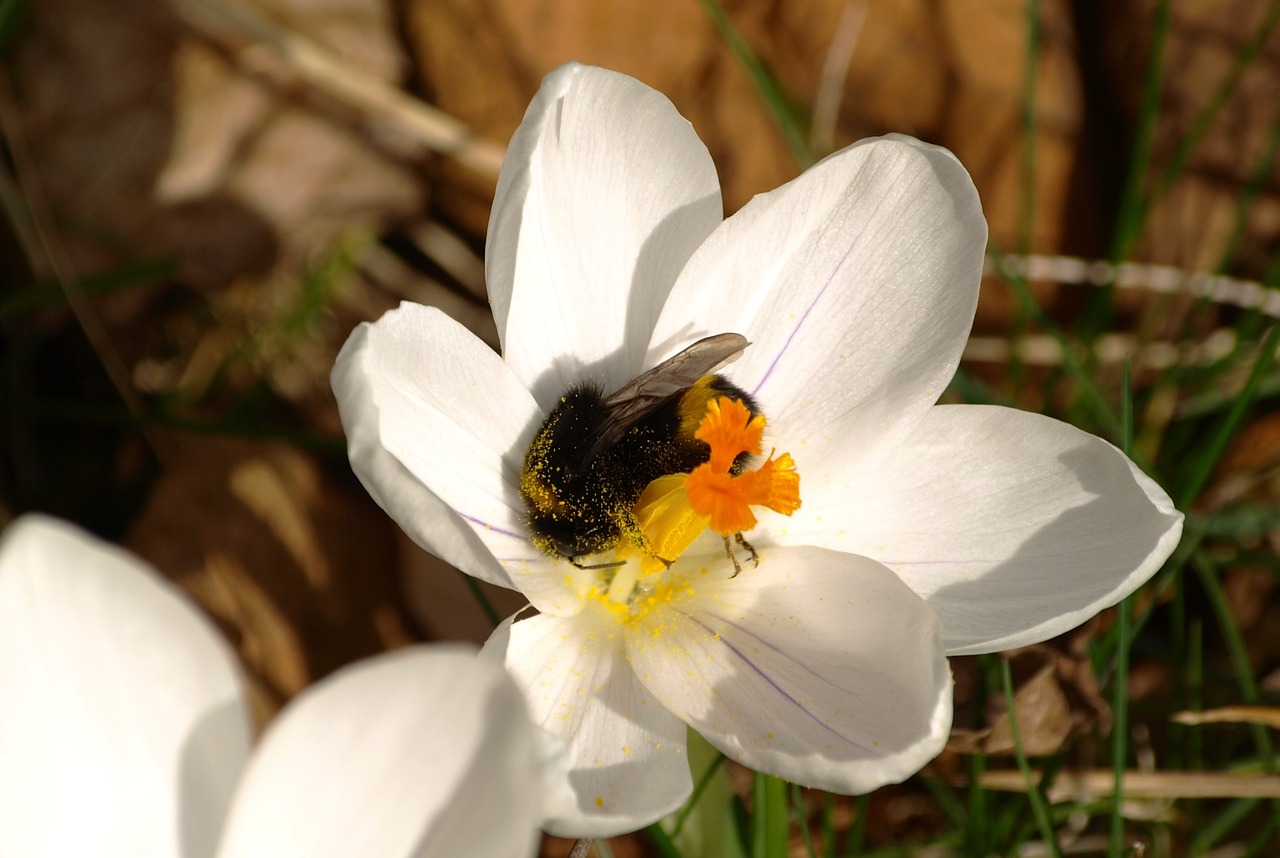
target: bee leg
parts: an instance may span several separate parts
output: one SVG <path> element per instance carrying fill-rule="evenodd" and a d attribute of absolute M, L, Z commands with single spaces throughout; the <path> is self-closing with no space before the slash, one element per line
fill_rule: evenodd
<path fill-rule="evenodd" d="M 741 566 L 732 549 L 728 536 L 723 536 L 726 555 L 733 565 L 735 570 L 731 578 L 737 577 L 737 576 L 741 571 Z"/>
<path fill-rule="evenodd" d="M 759 556 L 756 550 L 743 536 L 741 532 L 734 533 L 736 542 L 747 551 L 754 566 L 758 568 L 759 564 Z"/>
<path fill-rule="evenodd" d="M 612 561 L 595 564 L 584 564 L 578 561 L 577 557 L 569 558 L 572 565 L 579 569 L 586 570 L 594 570 L 620 567 L 625 564 L 625 561 Z"/>

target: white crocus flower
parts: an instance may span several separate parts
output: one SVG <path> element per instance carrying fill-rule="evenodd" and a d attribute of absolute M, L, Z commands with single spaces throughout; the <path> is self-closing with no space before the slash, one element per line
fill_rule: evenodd
<path fill-rule="evenodd" d="M 1179 539 L 1181 519 L 1164 492 L 1111 445 L 1044 416 L 995 407 L 934 405 L 957 367 L 977 301 L 987 229 L 971 179 L 950 152 L 902 136 L 864 141 L 834 154 L 778 190 L 757 197 L 725 221 L 712 159 L 666 98 L 629 77 L 572 64 L 548 75 L 512 141 L 493 205 L 486 261 L 489 294 L 502 342 L 501 357 L 438 310 L 407 304 L 351 335 L 332 375 L 355 469 L 372 495 L 421 546 L 477 577 L 522 591 L 539 614 L 508 623 L 507 665 L 526 693 L 535 720 L 567 743 L 575 800 L 548 827 L 559 834 L 602 835 L 641 826 L 681 804 L 691 787 L 684 751 L 687 724 L 739 763 L 804 784 L 854 794 L 909 776 L 940 750 L 949 730 L 952 691 L 945 654 L 987 652 L 1043 640 L 1072 627 L 1135 589 L 1159 567 Z M 587 379 L 612 392 L 703 336 L 741 333 L 751 344 L 722 374 L 753 398 L 768 421 L 763 449 L 792 454 L 803 504 L 790 518 L 765 510 L 747 536 L 760 555 L 735 576 L 720 537 L 710 532 L 658 572 L 567 561 L 534 548 L 520 477 L 531 441 L 567 389 Z"/>
<path fill-rule="evenodd" d="M 181 594 L 137 558 L 57 520 L 29 515 L 0 534 L 0 792 L 0 855 L 27 858 L 146 858 L 380 856 L 533 856 L 543 801 L 534 783 L 539 746 L 519 693 L 501 668 L 460 647 L 414 647 L 360 662 L 307 689 L 279 714 L 251 754 L 247 705 L 233 655 L 214 628 Z"/>

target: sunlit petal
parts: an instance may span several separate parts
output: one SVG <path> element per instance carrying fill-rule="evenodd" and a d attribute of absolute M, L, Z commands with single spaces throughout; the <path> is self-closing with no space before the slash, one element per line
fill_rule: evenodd
<path fill-rule="evenodd" d="M 906 138 L 890 137 L 863 141 L 833 155 L 775 191 L 758 196 L 721 226 L 699 249 L 679 279 L 653 337 L 653 356 L 664 356 L 702 335 L 734 330 L 753 343 L 724 373 L 758 399 L 770 421 L 770 437 L 781 439 L 803 472 L 820 476 L 825 469 L 870 458 L 909 432 L 946 387 L 959 361 L 975 310 L 987 230 L 972 181 L 951 152 Z"/>
<path fill-rule="evenodd" d="M 466 854 L 517 858 L 535 854 L 542 806 L 534 774 L 540 751 L 521 696 L 501 667 L 480 659 L 466 647 L 414 647 L 360 662 L 311 687 L 290 704 L 269 728 L 246 773 L 232 809 L 221 857 L 268 856 L 311 858 L 374 855 L 384 858 L 447 858 Z"/>
<path fill-rule="evenodd" d="M 561 575 L 545 572 L 551 561 L 529 543 L 525 521 L 526 513 L 517 489 L 525 451 L 541 417 L 531 397 L 496 354 L 453 320 L 434 309 L 407 304 L 351 336 L 333 376 L 346 423 L 351 425 L 353 467 L 381 494 L 384 488 L 391 498 L 407 497 L 409 504 L 392 504 L 398 520 L 425 547 L 467 572 L 495 583 L 517 586 L 541 609 L 564 614 L 578 609 L 576 594 L 564 588 Z M 417 515 L 436 513 L 436 498 L 448 505 L 450 513 L 418 520 Z M 423 490 L 405 488 L 407 475 Z M 403 467 L 403 472 L 383 457 L 384 451 Z"/>
<path fill-rule="evenodd" d="M 1131 592 L 1157 570 L 1180 539 L 1182 519 L 1166 494 L 1111 445 L 1069 425 L 1040 415 L 997 407 L 945 406 L 933 409 L 910 440 L 868 471 L 809 485 L 808 508 L 776 528 L 777 538 L 791 544 L 817 544 L 872 556 L 894 569 L 940 616 L 946 648 L 953 654 L 998 651 L 1043 640 L 1070 629 Z"/>
<path fill-rule="evenodd" d="M 686 726 L 663 707 L 636 678 L 623 655 L 623 636 L 619 624 L 596 602 L 575 617 L 562 618 L 539 615 L 512 624 L 506 665 L 529 702 L 533 721 L 564 741 L 570 761 L 570 783 L 577 797 L 577 806 L 544 824 L 547 831 L 564 836 L 610 836 L 643 827 L 680 806 L 691 791 L 691 780 L 685 752 Z"/>
<path fill-rule="evenodd" d="M 655 612 L 627 632 L 627 653 L 636 672 L 653 695 L 734 760 L 799 784 L 858 794 L 908 777 L 940 751 L 948 733 L 951 716 L 951 675 L 940 645 L 936 618 L 920 598 L 886 568 L 866 558 L 818 549 L 778 547 L 762 551 L 758 568 L 748 564 L 736 578 L 729 579 L 723 558 L 688 576 L 691 597 Z"/>
<path fill-rule="evenodd" d="M 707 149 L 665 96 L 622 74 L 571 63 L 548 74 L 509 147 L 492 210 L 486 253 L 486 278 L 506 361 L 547 411 L 565 390 L 588 375 L 612 391 L 640 372 L 650 330 L 682 266 L 723 217 L 718 179 Z"/>
<path fill-rule="evenodd" d="M 210 623 L 179 592 L 138 559 L 67 524 L 39 516 L 27 516 L 10 525 L 0 537 L 0 731 L 0 855 L 27 858 L 174 856 L 201 858 L 213 855 L 234 785 L 249 755 L 249 723 L 233 656 Z"/>

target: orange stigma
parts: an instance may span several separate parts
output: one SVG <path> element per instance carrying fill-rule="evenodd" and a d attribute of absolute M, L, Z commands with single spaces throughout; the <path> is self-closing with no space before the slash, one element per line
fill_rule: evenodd
<path fill-rule="evenodd" d="M 756 469 L 733 474 L 734 461 L 743 453 L 759 455 L 766 420 L 762 414 L 752 416 L 743 402 L 722 396 L 710 402 L 695 436 L 710 447 L 709 459 L 688 474 L 672 474 L 651 482 L 637 502 L 634 512 L 656 561 L 667 564 L 677 558 L 703 531 L 710 529 L 726 538 L 753 528 L 758 523 L 752 507 L 764 507 L 788 516 L 800 508 L 799 479 L 791 454 L 772 456 Z"/>

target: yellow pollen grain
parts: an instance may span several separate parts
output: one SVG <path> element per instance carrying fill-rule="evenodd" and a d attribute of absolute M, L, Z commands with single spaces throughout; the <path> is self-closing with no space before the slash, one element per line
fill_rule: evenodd
<path fill-rule="evenodd" d="M 604 803 L 604 799 L 600 796 L 595 796 L 595 802 L 597 807 L 603 807 Z"/>

